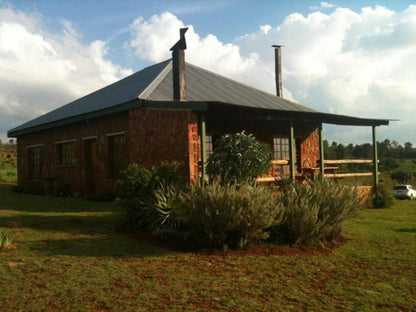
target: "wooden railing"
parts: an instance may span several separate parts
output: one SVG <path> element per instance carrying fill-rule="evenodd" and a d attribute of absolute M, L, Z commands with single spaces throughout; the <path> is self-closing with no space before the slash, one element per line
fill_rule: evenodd
<path fill-rule="evenodd" d="M 341 160 L 324 160 L 324 177 L 337 179 L 353 177 L 369 177 L 373 176 L 373 172 L 365 172 L 343 173 L 336 173 L 339 168 L 337 165 L 348 164 L 372 164 L 374 160 L 368 159 L 343 159 Z M 288 172 L 283 172 L 283 166 L 289 165 L 289 160 L 271 160 L 271 170 L 268 176 L 261 177 L 257 178 L 257 182 L 274 182 L 277 176 L 288 175 Z M 305 178 L 313 178 L 317 174 L 319 174 L 319 167 L 312 167 L 310 168 L 302 168 L 302 173 L 297 174 L 297 178 L 301 177 Z"/>
<path fill-rule="evenodd" d="M 324 164 L 327 165 L 332 165 L 351 164 L 372 164 L 374 160 L 368 159 L 343 159 L 341 160 L 324 160 Z M 339 178 L 358 177 L 364 177 L 373 176 L 373 172 L 368 172 L 346 173 L 338 173 L 334 172 L 328 173 L 324 173 L 324 177 L 331 178 Z"/>

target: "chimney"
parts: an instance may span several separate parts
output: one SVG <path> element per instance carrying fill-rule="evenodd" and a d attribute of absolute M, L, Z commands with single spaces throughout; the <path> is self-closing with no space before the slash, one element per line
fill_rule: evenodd
<path fill-rule="evenodd" d="M 186 90 L 185 67 L 185 55 L 184 51 L 187 47 L 186 46 L 185 34 L 188 28 L 180 28 L 180 38 L 175 45 L 171 47 L 170 51 L 172 51 L 172 62 L 173 84 L 173 100 L 180 101 L 186 101 Z"/>
<path fill-rule="evenodd" d="M 272 45 L 273 48 L 275 48 L 275 71 L 276 91 L 276 95 L 279 97 L 283 97 L 282 85 L 282 81 L 281 62 L 281 45 Z"/>

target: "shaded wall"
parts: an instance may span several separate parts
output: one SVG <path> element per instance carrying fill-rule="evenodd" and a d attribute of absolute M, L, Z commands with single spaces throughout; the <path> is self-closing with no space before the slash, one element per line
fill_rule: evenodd
<path fill-rule="evenodd" d="M 114 183 L 109 176 L 109 168 L 107 142 L 107 134 L 123 132 L 126 134 L 128 130 L 128 117 L 127 113 L 120 113 L 98 119 L 84 121 L 63 127 L 58 127 L 18 137 L 18 184 L 30 190 L 37 190 L 43 192 L 52 194 L 56 193 L 57 183 L 63 182 L 69 184 L 71 193 L 76 194 L 85 195 L 86 191 L 86 172 L 85 170 L 86 162 L 85 158 L 86 138 L 95 141 L 93 154 L 94 160 L 92 171 L 94 187 L 97 193 L 112 192 Z M 75 148 L 75 163 L 72 165 L 58 165 L 57 146 L 56 142 L 66 141 L 67 140 L 74 140 Z M 41 145 L 41 179 L 33 180 L 29 179 L 29 164 L 28 147 L 34 145 Z"/>
<path fill-rule="evenodd" d="M 290 122 L 286 121 L 276 120 L 276 118 L 269 118 L 264 115 L 236 114 L 229 114 L 213 113 L 207 115 L 207 135 L 218 136 L 229 133 L 236 133 L 244 130 L 248 133 L 252 134 L 259 140 L 270 145 L 271 151 L 273 147 L 273 138 L 279 136 L 290 137 Z M 300 152 L 300 167 L 309 168 L 318 166 L 319 156 L 319 124 L 310 122 L 294 122 L 294 132 L 296 141 L 300 142 L 298 152 Z"/>
<path fill-rule="evenodd" d="M 113 193 L 115 189 L 115 181 L 109 159 L 109 135 L 122 134 L 125 141 L 124 162 L 126 166 L 130 163 L 135 162 L 143 165 L 148 168 L 159 165 L 163 161 L 178 161 L 180 173 L 185 183 L 195 181 L 199 178 L 198 165 L 200 158 L 200 146 L 198 138 L 197 116 L 193 111 L 185 110 L 138 109 L 90 120 L 76 123 L 69 125 L 18 137 L 18 184 L 29 191 L 36 191 L 48 194 L 57 194 L 61 183 L 68 184 L 72 194 L 83 196 L 91 195 L 96 196 Z M 75 148 L 75 164 L 62 166 L 58 164 L 57 142 L 74 140 Z M 29 158 L 28 147 L 41 145 L 41 179 L 29 179 Z"/>

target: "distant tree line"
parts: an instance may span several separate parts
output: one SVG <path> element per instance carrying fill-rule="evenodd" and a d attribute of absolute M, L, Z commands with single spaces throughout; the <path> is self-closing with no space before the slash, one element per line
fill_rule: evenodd
<path fill-rule="evenodd" d="M 324 140 L 324 153 L 326 159 L 371 159 L 373 155 L 373 149 L 372 144 L 368 143 L 360 144 L 353 145 L 353 144 L 344 145 L 340 143 L 334 142 L 330 143 L 326 140 Z M 387 139 L 377 143 L 378 153 L 378 157 L 381 159 L 401 159 L 416 158 L 416 148 L 414 148 L 410 142 L 406 142 L 404 146 L 400 145 L 397 141 L 391 141 Z"/>

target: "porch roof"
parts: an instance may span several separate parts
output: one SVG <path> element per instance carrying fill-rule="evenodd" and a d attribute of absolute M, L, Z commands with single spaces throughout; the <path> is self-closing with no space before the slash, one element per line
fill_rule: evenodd
<path fill-rule="evenodd" d="M 170 59 L 148 67 L 123 79 L 23 124 L 8 131 L 8 136 L 13 137 L 57 126 L 65 125 L 79 121 L 98 117 L 138 107 L 149 107 L 179 109 L 206 110 L 216 106 L 230 107 L 233 109 L 240 108 L 278 114 L 283 118 L 292 118 L 309 119 L 318 122 L 346 125 L 387 125 L 389 120 L 359 118 L 355 117 L 322 113 L 294 102 L 276 96 L 190 64 L 186 62 L 186 83 L 187 101 L 183 102 L 173 101 L 172 62 Z"/>

